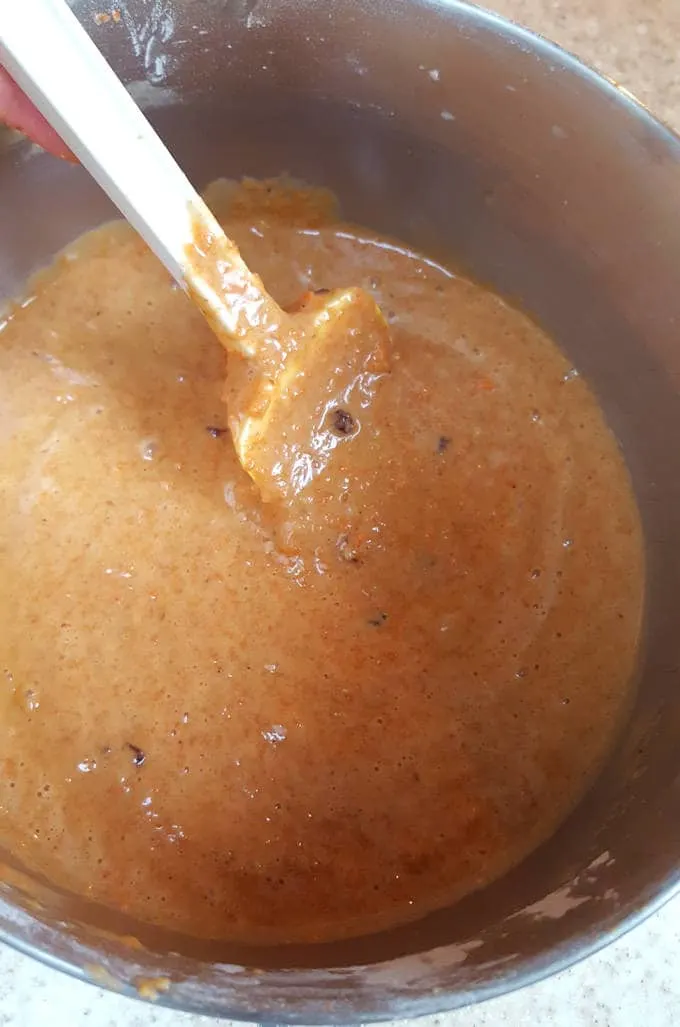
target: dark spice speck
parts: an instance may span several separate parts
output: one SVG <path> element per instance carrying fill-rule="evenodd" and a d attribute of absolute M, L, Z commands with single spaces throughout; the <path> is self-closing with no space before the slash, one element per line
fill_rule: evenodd
<path fill-rule="evenodd" d="M 146 756 L 142 749 L 131 743 L 127 743 L 127 747 L 132 753 L 132 761 L 135 766 L 140 767 L 145 763 Z"/>
<path fill-rule="evenodd" d="M 356 423 L 354 418 L 348 411 L 338 408 L 332 413 L 332 428 L 338 434 L 344 436 L 348 436 L 356 430 Z"/>
<path fill-rule="evenodd" d="M 219 438 L 228 433 L 228 429 L 216 426 L 210 425 L 206 427 L 206 431 L 214 438 Z"/>
<path fill-rule="evenodd" d="M 439 437 L 437 445 L 437 452 L 442 455 L 448 448 L 451 442 L 451 438 L 443 435 Z"/>

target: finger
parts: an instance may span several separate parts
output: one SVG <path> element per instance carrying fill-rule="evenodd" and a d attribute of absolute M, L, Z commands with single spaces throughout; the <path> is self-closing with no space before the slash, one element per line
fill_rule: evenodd
<path fill-rule="evenodd" d="M 77 160 L 60 137 L 5 70 L 0 67 L 0 120 L 10 127 L 23 133 L 46 150 L 55 155 L 73 161 Z"/>

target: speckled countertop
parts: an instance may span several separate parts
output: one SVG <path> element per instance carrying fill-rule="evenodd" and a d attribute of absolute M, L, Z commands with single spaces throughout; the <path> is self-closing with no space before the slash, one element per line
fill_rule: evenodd
<path fill-rule="evenodd" d="M 484 1005 L 445 1016 L 418 1021 L 419 1027 L 595 1027 L 676 1027 L 680 1022 L 680 897 L 626 937 L 581 964 L 546 981 Z M 670 125 L 680 132 L 680 0 L 494 0 L 487 6 L 559 43 L 628 88 Z M 151 1008 L 71 980 L 9 950 L 0 948 L 0 1027 L 82 1027 L 206 1027 L 215 1021 Z"/>
<path fill-rule="evenodd" d="M 625 86 L 656 114 L 676 130 L 680 132 L 680 0 L 493 0 L 483 5 L 543 35 L 569 50 L 603 73 Z"/>

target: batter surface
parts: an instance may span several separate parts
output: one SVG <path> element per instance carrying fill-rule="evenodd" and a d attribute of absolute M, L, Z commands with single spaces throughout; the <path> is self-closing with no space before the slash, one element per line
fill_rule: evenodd
<path fill-rule="evenodd" d="M 322 492 L 287 514 L 264 504 L 234 456 L 223 400 L 225 354 L 204 321 L 133 232 L 121 223 L 104 227 L 74 244 L 10 311 L 0 336 L 0 843 L 60 886 L 153 922 L 202 936 L 252 942 L 340 938 L 399 923 L 450 902 L 503 873 L 555 830 L 594 777 L 626 712 L 641 617 L 643 574 L 641 534 L 627 471 L 592 393 L 541 330 L 489 293 L 389 240 L 332 220 L 323 197 L 252 187 L 231 195 L 228 230 L 278 301 L 289 305 L 303 290 L 358 285 L 371 289 L 392 326 L 392 368 L 369 406 L 328 412 L 346 461 L 327 516 Z"/>

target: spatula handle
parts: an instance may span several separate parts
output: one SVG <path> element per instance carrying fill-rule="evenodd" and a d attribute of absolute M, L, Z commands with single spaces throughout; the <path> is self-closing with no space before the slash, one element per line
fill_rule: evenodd
<path fill-rule="evenodd" d="M 258 277 L 251 274 L 238 253 L 124 87 L 64 0 L 2 0 L 0 7 L 0 61 L 183 288 L 188 288 L 207 314 L 233 338 L 243 339 L 252 326 L 260 326 L 268 311 L 274 317 L 278 309 L 262 287 Z M 224 264 L 223 281 L 234 296 L 218 295 L 215 276 L 204 276 L 191 258 L 197 220 L 201 226 L 201 237 L 218 241 Z"/>
<path fill-rule="evenodd" d="M 202 201 L 84 29 L 63 0 L 10 0 L 0 9 L 0 60 L 28 96 L 180 283 L 184 284 L 184 252 L 191 239 L 191 205 L 200 205 Z"/>

